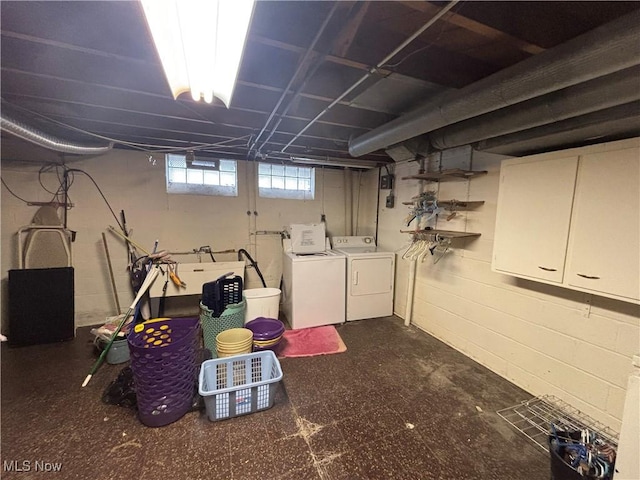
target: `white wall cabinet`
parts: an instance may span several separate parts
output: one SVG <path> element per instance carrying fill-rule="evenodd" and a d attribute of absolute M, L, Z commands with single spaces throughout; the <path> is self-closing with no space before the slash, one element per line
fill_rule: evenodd
<path fill-rule="evenodd" d="M 587 154 L 580 157 L 567 261 L 566 281 L 569 285 L 598 293 L 609 294 L 636 300 L 640 298 L 640 188 L 640 152 L 637 147 L 609 152 Z"/>
<path fill-rule="evenodd" d="M 640 303 L 640 138 L 502 161 L 492 267 L 494 271 L 627 301 Z"/>
<path fill-rule="evenodd" d="M 493 266 L 495 270 L 516 275 L 562 284 L 573 198 L 578 161 L 578 156 L 559 158 L 539 157 L 504 161 L 501 167 L 499 196 L 493 260 Z"/>

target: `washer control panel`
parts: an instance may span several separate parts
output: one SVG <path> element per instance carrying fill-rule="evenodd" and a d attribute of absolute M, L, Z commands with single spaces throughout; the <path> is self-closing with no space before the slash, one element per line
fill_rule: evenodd
<path fill-rule="evenodd" d="M 374 237 L 370 236 L 334 236 L 332 239 L 332 248 L 354 248 L 359 247 L 374 246 L 376 245 Z"/>

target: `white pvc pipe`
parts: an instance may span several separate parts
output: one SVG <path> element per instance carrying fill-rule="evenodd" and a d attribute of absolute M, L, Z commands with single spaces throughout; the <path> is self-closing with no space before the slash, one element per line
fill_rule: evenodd
<path fill-rule="evenodd" d="M 345 236 L 352 236 L 353 209 L 352 186 L 352 171 L 346 167 L 344 171 L 345 193 Z"/>
<path fill-rule="evenodd" d="M 411 323 L 413 308 L 413 303 L 415 284 L 417 262 L 415 259 L 410 261 L 408 282 L 407 297 L 405 311 L 405 316 L 404 325 L 408 327 Z"/>

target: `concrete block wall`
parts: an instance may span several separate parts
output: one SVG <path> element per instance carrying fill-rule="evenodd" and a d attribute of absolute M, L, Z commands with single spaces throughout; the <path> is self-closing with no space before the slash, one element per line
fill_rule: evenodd
<path fill-rule="evenodd" d="M 316 174 L 316 195 L 314 200 L 295 200 L 263 199 L 256 196 L 255 163 L 238 162 L 238 197 L 183 195 L 170 195 L 166 193 L 164 161 L 159 159 L 154 167 L 143 152 L 115 150 L 106 155 L 70 163 L 69 167 L 84 170 L 95 179 L 118 217 L 123 209 L 134 241 L 149 251 L 159 239 L 159 248 L 174 251 L 188 251 L 208 244 L 214 251 L 245 248 L 258 263 L 269 287 L 279 287 L 282 249 L 279 234 L 254 235 L 255 231 L 280 231 L 290 223 L 319 222 L 322 214 L 326 216 L 328 228 L 336 235 L 345 235 L 344 171 L 318 168 Z M 76 326 L 99 324 L 116 311 L 102 238 L 105 231 L 112 260 L 121 307 L 125 309 L 133 300 L 127 270 L 128 256 L 124 241 L 108 230 L 109 225 L 117 226 L 116 221 L 90 179 L 76 172 L 69 193 L 73 207 L 68 213 L 68 228 L 77 231 L 76 241 L 72 244 L 73 264 L 75 271 L 75 296 Z M 30 223 L 38 207 L 29 206 L 14 197 L 3 187 L 1 247 L 3 333 L 7 324 L 7 271 L 18 266 L 16 233 L 19 228 Z M 38 174 L 39 165 L 2 163 L 2 177 L 16 194 L 29 201 L 49 201 L 53 197 L 39 185 Z M 245 288 L 257 288 L 263 286 L 253 268 L 245 270 Z M 41 175 L 42 182 L 48 190 L 55 191 L 60 183 L 53 172 Z M 183 263 L 210 262 L 209 256 L 186 255 L 173 258 Z M 216 255 L 216 261 L 237 261 L 237 254 Z"/>
<path fill-rule="evenodd" d="M 417 267 L 412 323 L 474 359 L 534 395 L 552 394 L 619 432 L 628 376 L 632 369 L 632 357 L 640 351 L 640 306 L 491 272 L 491 263 L 501 156 L 473 152 L 472 163 L 473 170 L 488 170 L 487 175 L 463 182 L 443 182 L 438 186 L 440 199 L 484 200 L 485 204 L 471 211 L 463 212 L 449 222 L 440 217 L 436 228 L 480 232 L 480 238 L 454 241 L 453 248 L 435 264 L 429 255 Z M 396 165 L 398 203 L 395 209 L 385 209 L 382 199 L 379 205 L 379 245 L 398 251 L 396 279 L 395 313 L 404 318 L 407 313 L 408 261 L 401 258 L 410 241 L 410 235 L 399 233 L 409 207 L 400 205 L 419 192 L 419 181 L 400 178 L 418 172 L 418 165 L 413 162 Z M 464 167 L 465 151 L 460 149 L 442 158 L 442 168 Z M 431 162 L 440 163 L 440 158 L 430 158 Z"/>

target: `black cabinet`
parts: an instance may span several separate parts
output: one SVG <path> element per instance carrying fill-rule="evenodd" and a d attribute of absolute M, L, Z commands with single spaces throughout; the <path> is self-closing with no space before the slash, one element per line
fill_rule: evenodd
<path fill-rule="evenodd" d="M 73 338 L 75 333 L 74 316 L 74 270 L 72 266 L 63 268 L 19 269 L 9 271 L 9 330 L 8 334 L 9 344 L 15 346 L 34 345 L 69 340 Z"/>

